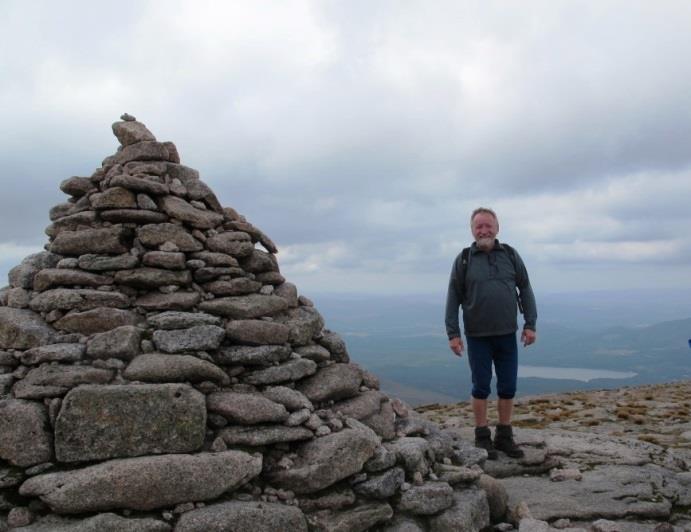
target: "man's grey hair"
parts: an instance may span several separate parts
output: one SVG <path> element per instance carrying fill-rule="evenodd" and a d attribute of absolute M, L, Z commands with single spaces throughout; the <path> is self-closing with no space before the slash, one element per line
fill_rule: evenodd
<path fill-rule="evenodd" d="M 479 207 L 474 210 L 471 215 L 470 220 L 471 228 L 474 219 L 476 215 L 483 213 L 489 214 L 490 215 L 494 218 L 498 226 L 498 218 L 496 214 L 492 209 L 484 207 Z"/>

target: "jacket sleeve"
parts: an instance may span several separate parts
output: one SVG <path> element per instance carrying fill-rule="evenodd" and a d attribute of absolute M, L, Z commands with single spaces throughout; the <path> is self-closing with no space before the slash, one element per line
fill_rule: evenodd
<path fill-rule="evenodd" d="M 536 330 L 537 311 L 536 300 L 530 282 L 527 270 L 519 254 L 515 252 L 516 264 L 516 283 L 523 308 L 524 322 L 524 329 Z"/>
<path fill-rule="evenodd" d="M 462 259 L 460 254 L 455 260 L 452 267 L 448 286 L 445 315 L 445 321 L 446 331 L 449 339 L 461 336 L 459 324 L 459 308 L 463 299 L 463 288 L 460 284 L 461 271 L 460 271 Z"/>

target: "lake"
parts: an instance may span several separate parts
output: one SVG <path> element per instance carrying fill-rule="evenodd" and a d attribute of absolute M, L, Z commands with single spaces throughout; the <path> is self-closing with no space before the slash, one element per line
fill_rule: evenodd
<path fill-rule="evenodd" d="M 526 378 L 530 377 L 548 379 L 560 379 L 573 380 L 587 382 L 598 379 L 627 379 L 635 377 L 638 373 L 626 371 L 619 371 L 570 367 L 529 366 L 519 365 L 518 370 L 518 378 Z"/>

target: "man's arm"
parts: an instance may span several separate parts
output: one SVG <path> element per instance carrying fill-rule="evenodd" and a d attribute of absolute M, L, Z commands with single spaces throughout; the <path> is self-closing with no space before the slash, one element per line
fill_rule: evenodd
<path fill-rule="evenodd" d="M 459 307 L 462 301 L 463 295 L 462 287 L 460 285 L 460 279 L 461 255 L 459 255 L 454 262 L 451 270 L 447 294 L 445 317 L 445 321 L 446 331 L 449 338 L 449 347 L 456 355 L 461 356 L 464 348 L 459 325 Z"/>
<path fill-rule="evenodd" d="M 515 252 L 516 264 L 516 284 L 518 288 L 523 308 L 524 322 L 523 332 L 521 336 L 521 340 L 525 346 L 529 345 L 535 342 L 536 338 L 536 331 L 537 309 L 535 297 L 530 282 L 527 270 L 519 254 Z"/>

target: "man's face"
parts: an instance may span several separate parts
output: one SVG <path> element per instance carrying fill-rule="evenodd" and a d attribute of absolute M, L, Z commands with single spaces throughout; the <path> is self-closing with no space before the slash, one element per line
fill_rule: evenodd
<path fill-rule="evenodd" d="M 495 239 L 498 233 L 498 224 L 496 220 L 491 214 L 482 212 L 479 213 L 473 218 L 471 228 L 473 236 L 479 248 L 486 250 L 492 249 L 494 245 Z"/>

